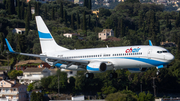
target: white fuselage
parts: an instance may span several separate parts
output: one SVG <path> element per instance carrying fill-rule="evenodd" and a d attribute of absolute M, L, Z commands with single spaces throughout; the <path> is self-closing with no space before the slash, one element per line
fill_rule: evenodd
<path fill-rule="evenodd" d="M 174 58 L 175 57 L 164 48 L 156 46 L 145 46 L 141 45 L 139 46 L 129 46 L 117 47 L 101 48 L 83 49 L 73 50 L 69 50 L 57 52 L 53 52 L 47 53 L 49 57 L 50 56 L 63 58 L 70 59 L 84 60 L 93 61 L 102 61 L 109 62 L 113 64 L 113 68 L 118 69 L 129 68 L 145 68 L 157 66 L 162 65 L 166 65 L 171 62 Z M 77 67 L 78 66 L 73 65 L 66 69 L 74 70 L 78 70 Z M 66 67 L 67 66 L 63 64 L 59 66 L 62 68 Z M 111 70 L 112 68 L 107 68 L 107 70 Z"/>

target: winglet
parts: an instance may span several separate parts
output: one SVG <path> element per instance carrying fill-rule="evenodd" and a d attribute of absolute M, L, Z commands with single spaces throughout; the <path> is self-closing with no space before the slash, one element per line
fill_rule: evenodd
<path fill-rule="evenodd" d="M 6 43 L 8 48 L 11 53 L 15 53 L 15 52 L 12 48 L 7 39 L 5 38 Z"/>
<path fill-rule="evenodd" d="M 150 39 L 149 41 L 149 45 L 152 46 L 154 45 L 152 43 Z"/>

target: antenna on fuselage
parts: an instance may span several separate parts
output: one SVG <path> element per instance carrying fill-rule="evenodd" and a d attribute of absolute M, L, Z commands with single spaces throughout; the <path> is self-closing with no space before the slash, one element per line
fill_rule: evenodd
<path fill-rule="evenodd" d="M 108 48 L 108 45 L 105 46 Z"/>

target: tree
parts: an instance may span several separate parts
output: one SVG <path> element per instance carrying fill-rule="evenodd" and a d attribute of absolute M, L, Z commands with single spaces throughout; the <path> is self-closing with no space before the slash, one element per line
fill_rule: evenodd
<path fill-rule="evenodd" d="M 74 14 L 72 14 L 71 17 L 71 28 L 74 29 Z"/>
<path fill-rule="evenodd" d="M 81 28 L 80 27 L 80 22 L 79 13 L 77 11 L 77 29 Z"/>
<path fill-rule="evenodd" d="M 43 88 L 47 90 L 49 87 L 48 87 L 51 82 L 52 78 L 49 76 L 50 77 L 42 78 L 41 80 L 41 84 Z"/>
<path fill-rule="evenodd" d="M 83 6 L 87 8 L 88 8 L 88 0 L 84 0 Z"/>
<path fill-rule="evenodd" d="M 39 92 L 35 94 L 37 94 L 37 96 L 36 101 L 43 101 L 43 94 L 40 92 Z"/>
<path fill-rule="evenodd" d="M 127 0 L 124 2 L 129 3 L 140 3 L 139 0 Z"/>
<path fill-rule="evenodd" d="M 39 2 L 36 2 L 36 8 L 37 6 L 36 10 L 37 10 L 36 14 L 39 15 L 40 15 L 40 11 Z"/>
<path fill-rule="evenodd" d="M 18 18 L 21 18 L 20 7 L 20 0 L 17 0 L 17 12 Z"/>
<path fill-rule="evenodd" d="M 64 12 L 63 7 L 63 3 L 61 1 L 60 6 L 60 17 L 63 18 L 64 17 L 63 14 L 63 10 Z"/>
<path fill-rule="evenodd" d="M 1 31 L 0 35 L 1 47 L 1 51 L 0 49 L 1 53 L 4 51 L 4 40 L 3 33 Z"/>
<path fill-rule="evenodd" d="M 91 29 L 91 18 L 89 14 L 88 23 L 89 29 Z"/>
<path fill-rule="evenodd" d="M 180 27 L 180 12 L 179 10 L 178 16 L 176 18 L 175 25 L 176 27 Z"/>
<path fill-rule="evenodd" d="M 22 1 L 21 6 L 21 19 L 24 19 L 24 3 Z"/>
<path fill-rule="evenodd" d="M 32 91 L 33 87 L 33 85 L 34 84 L 30 83 L 27 88 L 28 93 L 29 92 Z"/>
<path fill-rule="evenodd" d="M 36 93 L 37 92 L 32 92 L 30 98 L 31 96 L 31 101 L 38 101 L 37 98 L 38 97 Z"/>
<path fill-rule="evenodd" d="M 25 33 L 27 36 L 30 29 L 30 15 L 29 17 L 30 12 L 29 14 L 30 11 L 28 9 L 26 17 L 25 21 L 26 19 L 25 26 Z"/>
<path fill-rule="evenodd" d="M 29 20 L 32 20 L 32 16 L 31 9 L 31 4 L 32 3 L 28 2 L 28 6 L 27 13 L 29 13 L 28 16 L 29 16 Z"/>
<path fill-rule="evenodd" d="M 92 7 L 92 3 L 91 0 L 88 0 L 88 8 L 90 11 Z"/>
<path fill-rule="evenodd" d="M 13 70 L 9 72 L 8 75 L 11 79 L 16 79 L 18 75 L 19 76 L 22 76 L 23 72 L 21 71 Z"/>
<path fill-rule="evenodd" d="M 54 20 L 55 20 L 54 7 L 52 8 L 51 19 Z"/>
<path fill-rule="evenodd" d="M 63 17 L 65 24 L 67 24 L 67 13 L 65 9 L 64 11 L 64 19 Z"/>
<path fill-rule="evenodd" d="M 87 30 L 86 17 L 86 12 L 84 10 L 83 17 L 83 30 L 86 31 Z"/>
<path fill-rule="evenodd" d="M 44 16 L 46 20 L 47 18 L 47 6 L 45 6 L 45 16 Z"/>

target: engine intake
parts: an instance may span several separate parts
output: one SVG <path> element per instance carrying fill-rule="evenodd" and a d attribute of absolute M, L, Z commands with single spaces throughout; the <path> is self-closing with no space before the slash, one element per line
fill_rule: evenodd
<path fill-rule="evenodd" d="M 106 63 L 102 62 L 90 62 L 87 66 L 86 68 L 88 72 L 93 73 L 97 73 L 106 71 L 107 67 Z"/>

